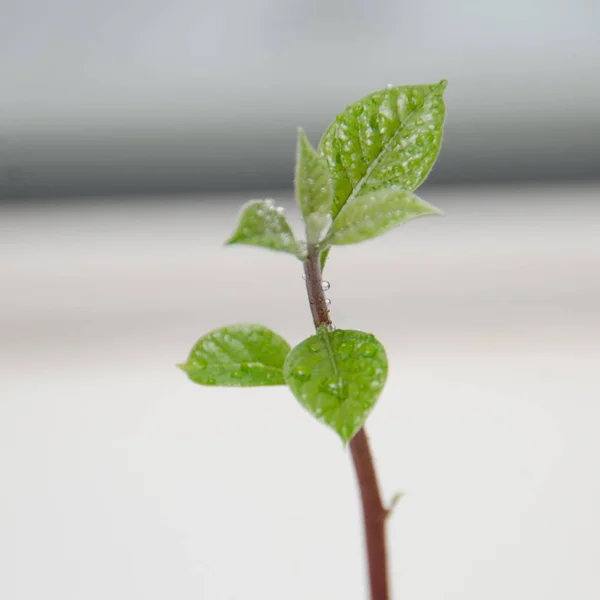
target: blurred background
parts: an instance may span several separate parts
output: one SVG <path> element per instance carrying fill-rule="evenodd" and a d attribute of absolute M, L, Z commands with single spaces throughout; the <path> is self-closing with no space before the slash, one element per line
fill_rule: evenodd
<path fill-rule="evenodd" d="M 257 249 L 220 247 L 233 229 L 238 208 L 249 198 L 273 197 L 300 226 L 292 195 L 296 127 L 302 125 L 315 145 L 331 119 L 347 104 L 388 84 L 430 83 L 446 78 L 448 114 L 442 153 L 420 195 L 446 212 L 444 218 L 418 220 L 368 243 L 333 251 L 327 270 L 335 325 L 374 332 L 388 348 L 391 378 L 368 425 L 386 499 L 404 491 L 389 529 L 394 598 L 594 600 L 600 595 L 600 475 L 598 471 L 600 406 L 600 108 L 600 4 L 593 0 L 492 2 L 290 0 L 150 1 L 0 0 L 0 597 L 8 600 L 59 599 L 366 599 L 359 504 L 351 464 L 335 435 L 309 417 L 284 388 L 242 390 L 198 388 L 174 368 L 200 335 L 222 324 L 242 321 L 263 322 L 295 345 L 312 331 L 299 262 Z"/>

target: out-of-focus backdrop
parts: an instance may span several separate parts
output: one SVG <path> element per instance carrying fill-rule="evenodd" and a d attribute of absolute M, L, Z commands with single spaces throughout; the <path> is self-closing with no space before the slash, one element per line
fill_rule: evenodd
<path fill-rule="evenodd" d="M 347 103 L 387 84 L 416 83 L 449 79 L 447 98 L 449 106 L 446 147 L 431 181 L 448 182 L 597 178 L 600 149 L 600 113 L 598 109 L 600 49 L 600 4 L 591 0 L 559 1 L 511 0 L 502 3 L 468 0 L 448 3 L 437 0 L 402 1 L 386 0 L 225 0 L 220 2 L 145 0 L 75 2 L 71 0 L 2 0 L 0 26 L 0 197 L 19 197 L 161 192 L 289 187 L 296 127 L 302 124 L 315 142 L 333 116 Z"/>
<path fill-rule="evenodd" d="M 445 218 L 421 219 L 365 244 L 334 250 L 327 269 L 335 325 L 374 332 L 389 349 L 389 382 L 368 424 L 386 498 L 405 492 L 389 527 L 394 598 L 453 600 L 596 600 L 600 594 L 600 473 L 598 468 L 600 411 L 600 108 L 600 3 L 589 0 L 542 2 L 275 0 L 75 2 L 71 0 L 1 0 L 0 10 L 0 596 L 3 600 L 74 599 L 366 599 L 359 503 L 348 456 L 333 433 L 311 419 L 284 388 L 237 390 L 194 387 L 175 367 L 199 336 L 225 322 L 260 321 L 295 344 L 312 332 L 299 264 L 293 258 L 250 248 L 221 248 L 245 199 L 272 196 L 285 207 L 295 227 L 300 225 L 291 194 L 296 127 L 302 125 L 315 145 L 328 122 L 347 104 L 385 85 L 447 80 L 448 115 L 442 154 L 420 195 L 445 211 Z"/>

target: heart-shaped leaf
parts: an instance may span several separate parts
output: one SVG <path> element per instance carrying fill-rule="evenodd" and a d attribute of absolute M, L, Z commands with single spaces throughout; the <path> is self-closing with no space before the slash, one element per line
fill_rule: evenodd
<path fill-rule="evenodd" d="M 290 352 L 284 364 L 285 380 L 300 403 L 319 420 L 333 428 L 346 444 L 359 431 L 380 394 L 387 376 L 387 360 L 385 350 L 373 335 L 353 330 L 341 330 L 329 331 L 322 326 L 315 335 L 303 341 Z"/>
<path fill-rule="evenodd" d="M 264 326 L 252 324 L 239 324 L 219 328 L 203 336 L 193 347 L 186 363 L 178 365 L 194 382 L 204 385 L 246 387 L 278 385 L 285 384 L 283 373 L 283 365 L 291 347 L 279 335 Z"/>
<path fill-rule="evenodd" d="M 302 258 L 303 252 L 301 245 L 297 242 L 281 208 L 276 206 L 273 200 L 254 200 L 247 203 L 242 207 L 237 227 L 233 235 L 226 243 L 230 244 L 241 244 L 259 246 L 278 251 L 290 253 Z"/>
<path fill-rule="evenodd" d="M 354 244 L 376 237 L 406 221 L 422 216 L 434 214 L 442 214 L 439 210 L 411 193 L 395 186 L 355 198 L 347 202 L 340 212 L 328 234 L 325 243 L 336 245 Z"/>
<path fill-rule="evenodd" d="M 322 233 L 331 224 L 331 212 L 333 196 L 333 187 L 327 164 L 324 158 L 314 150 L 303 131 L 299 128 L 298 137 L 296 164 L 295 185 L 296 197 L 306 224 L 307 238 L 310 244 L 317 243 Z"/>
<path fill-rule="evenodd" d="M 442 95 L 447 83 L 444 79 L 440 84 L 392 87 L 371 94 L 346 108 L 327 129 L 320 143 L 320 151 L 327 161 L 334 184 L 334 197 L 332 215 L 334 220 L 348 200 L 395 185 L 413 192 L 425 179 L 432 167 L 440 149 L 445 111 Z"/>

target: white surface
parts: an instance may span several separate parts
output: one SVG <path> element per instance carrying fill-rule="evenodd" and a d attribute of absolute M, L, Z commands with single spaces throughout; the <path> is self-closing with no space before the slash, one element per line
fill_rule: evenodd
<path fill-rule="evenodd" d="M 298 264 L 291 258 L 249 248 L 220 248 L 231 229 L 236 203 L 194 204 L 173 200 L 169 203 L 3 211 L 0 220 L 0 565 L 0 596 L 3 600 L 74 599 L 165 600 L 366 599 L 357 494 L 348 457 L 333 433 L 307 416 L 284 388 L 237 390 L 200 388 L 188 382 L 175 367 L 198 336 L 223 323 L 253 320 L 271 326 L 294 344 L 312 331 Z M 446 218 L 417 221 L 364 246 L 335 249 L 328 270 L 335 324 L 374 332 L 388 347 L 392 375 L 368 427 L 387 499 L 397 490 L 407 492 L 389 526 L 394 597 L 415 600 L 593 600 L 600 596 L 600 467 L 600 382 L 600 221 L 599 188 L 432 190 L 424 196 L 445 210 Z"/>

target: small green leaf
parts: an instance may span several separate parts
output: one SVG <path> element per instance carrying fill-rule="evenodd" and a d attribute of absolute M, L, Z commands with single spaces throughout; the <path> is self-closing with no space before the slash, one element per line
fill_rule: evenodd
<path fill-rule="evenodd" d="M 369 194 L 357 197 L 347 202 L 339 214 L 330 230 L 325 242 L 334 245 L 341 245 L 358 243 L 378 236 L 398 225 L 412 219 L 426 215 L 441 214 L 439 210 L 411 193 L 395 186 Z"/>
<path fill-rule="evenodd" d="M 300 403 L 317 418 L 331 427 L 347 442 L 359 431 L 380 394 L 387 376 L 387 360 L 385 350 L 373 335 L 354 330 L 339 330 L 329 331 L 323 326 L 315 335 L 303 341 L 290 352 L 284 364 L 285 380 Z"/>
<path fill-rule="evenodd" d="M 298 136 L 295 181 L 296 197 L 306 224 L 308 243 L 317 243 L 322 233 L 331 224 L 331 214 L 333 195 L 332 183 L 327 164 L 324 158 L 315 151 L 306 137 L 302 129 L 298 129 Z"/>
<path fill-rule="evenodd" d="M 447 83 L 444 79 L 438 84 L 395 87 L 388 88 L 371 94 L 346 108 L 327 129 L 318 148 L 326 160 L 334 183 L 334 197 L 332 215 L 334 221 L 346 202 L 351 199 L 396 185 L 408 191 L 414 191 L 423 181 L 431 170 L 440 149 L 445 111 L 442 95 Z"/>
<path fill-rule="evenodd" d="M 237 227 L 233 235 L 225 244 L 241 244 L 259 246 L 274 250 L 290 253 L 301 258 L 303 253 L 302 247 L 296 240 L 291 229 L 280 208 L 276 207 L 273 200 L 254 200 L 247 203 L 242 207 Z"/>
<path fill-rule="evenodd" d="M 205 385 L 245 387 L 279 385 L 285 384 L 282 368 L 291 347 L 278 335 L 264 326 L 252 324 L 239 324 L 219 328 L 205 335 L 194 345 L 185 364 L 178 365 L 194 382 Z"/>

